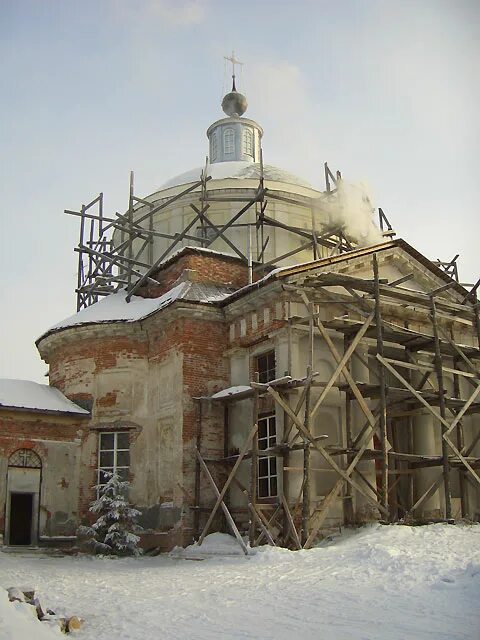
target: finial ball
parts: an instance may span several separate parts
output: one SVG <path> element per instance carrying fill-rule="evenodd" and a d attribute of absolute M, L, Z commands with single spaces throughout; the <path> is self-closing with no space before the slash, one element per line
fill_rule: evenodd
<path fill-rule="evenodd" d="M 222 101 L 222 108 L 225 113 L 230 117 L 235 116 L 239 117 L 243 115 L 247 108 L 248 104 L 245 96 L 237 91 L 232 91 L 225 95 Z"/>

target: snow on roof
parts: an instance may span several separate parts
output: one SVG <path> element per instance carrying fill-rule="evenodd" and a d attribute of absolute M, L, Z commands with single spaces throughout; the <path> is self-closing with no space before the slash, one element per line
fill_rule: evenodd
<path fill-rule="evenodd" d="M 232 178 L 237 179 L 251 179 L 258 180 L 260 177 L 260 164 L 247 161 L 230 161 L 226 162 L 219 162 L 208 165 L 207 170 L 207 174 L 214 180 L 228 179 Z M 268 181 L 274 181 L 297 185 L 309 188 L 313 188 L 307 181 L 287 171 L 271 165 L 264 165 L 264 178 Z M 173 187 L 198 181 L 204 168 L 199 167 L 190 170 L 174 177 L 163 184 L 162 189 Z"/>
<path fill-rule="evenodd" d="M 117 322 L 134 322 L 145 318 L 176 301 L 181 299 L 192 302 L 209 303 L 220 302 L 233 292 L 229 288 L 208 284 L 196 283 L 189 281 L 183 281 L 161 296 L 156 298 L 145 298 L 138 296 L 132 296 L 130 302 L 126 301 L 127 292 L 123 290 L 105 297 L 94 304 L 82 310 L 51 327 L 46 333 L 52 332 L 69 327 L 86 324 L 95 324 Z"/>
<path fill-rule="evenodd" d="M 15 379 L 0 379 L 0 406 L 49 411 L 63 412 L 89 415 L 89 412 L 83 409 L 68 399 L 57 389 L 48 385 L 36 383 L 32 381 Z"/>
<path fill-rule="evenodd" d="M 253 389 L 249 386 L 243 385 L 236 385 L 238 386 L 233 386 L 219 391 L 211 396 L 211 399 L 220 399 L 228 397 L 240 395 L 247 392 L 249 392 Z"/>

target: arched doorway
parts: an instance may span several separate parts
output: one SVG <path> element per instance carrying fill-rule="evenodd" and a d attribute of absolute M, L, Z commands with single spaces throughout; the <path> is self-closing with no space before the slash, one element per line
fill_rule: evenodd
<path fill-rule="evenodd" d="M 38 517 L 42 462 L 37 453 L 30 449 L 19 449 L 10 456 L 8 464 L 7 489 L 6 539 L 8 544 L 14 546 L 31 546 L 37 544 L 38 534 Z"/>

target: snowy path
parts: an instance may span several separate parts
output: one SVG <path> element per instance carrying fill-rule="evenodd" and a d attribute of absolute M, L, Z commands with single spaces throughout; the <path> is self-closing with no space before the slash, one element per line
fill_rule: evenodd
<path fill-rule="evenodd" d="M 362 529 L 337 539 L 329 545 L 308 551 L 293 552 L 265 547 L 251 558 L 217 556 L 198 562 L 167 557 L 113 560 L 88 558 L 31 558 L 0 554 L 0 586 L 34 584 L 47 604 L 61 613 L 76 614 L 86 619 L 85 627 L 76 636 L 82 640 L 143 640 L 151 638 L 205 640 L 215 638 L 226 640 L 252 639 L 391 640 L 480 640 L 480 525 L 469 527 L 438 525 L 423 527 L 379 526 Z"/>

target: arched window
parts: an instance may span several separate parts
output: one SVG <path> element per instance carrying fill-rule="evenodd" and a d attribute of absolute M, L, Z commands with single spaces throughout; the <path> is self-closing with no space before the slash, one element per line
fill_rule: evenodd
<path fill-rule="evenodd" d="M 234 140 L 234 130 L 231 128 L 224 129 L 223 138 L 224 154 L 233 154 L 235 149 L 234 150 L 235 145 Z"/>
<path fill-rule="evenodd" d="M 8 467 L 40 468 L 42 467 L 41 459 L 33 450 L 29 449 L 20 449 L 11 454 L 8 463 Z"/>
<path fill-rule="evenodd" d="M 217 157 L 217 134 L 218 133 L 214 132 L 211 137 L 211 161 L 215 161 Z"/>
<path fill-rule="evenodd" d="M 243 151 L 245 155 L 249 155 L 253 157 L 253 135 L 251 130 L 249 129 L 244 129 L 243 136 Z"/>

